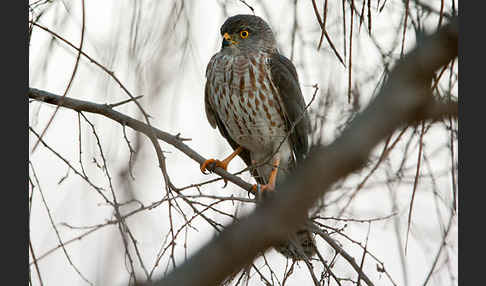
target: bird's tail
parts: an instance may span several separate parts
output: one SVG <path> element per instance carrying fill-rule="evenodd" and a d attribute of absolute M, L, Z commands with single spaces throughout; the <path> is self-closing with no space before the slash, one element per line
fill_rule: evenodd
<path fill-rule="evenodd" d="M 289 236 L 288 240 L 276 246 L 275 249 L 280 253 L 286 257 L 295 260 L 302 260 L 310 258 L 316 254 L 316 249 L 314 236 L 307 226 L 303 225 L 297 232 Z M 277 175 L 276 190 L 280 184 L 292 169 L 295 168 L 296 162 L 293 157 L 289 162 L 287 169 L 281 169 Z M 257 167 L 251 170 L 250 170 L 257 183 L 262 185 L 267 183 L 264 176 L 258 175 L 265 172 Z M 259 199 L 265 199 L 266 196 L 271 195 L 267 191 L 262 193 L 258 193 Z"/>
<path fill-rule="evenodd" d="M 315 240 L 313 234 L 306 228 L 302 228 L 294 234 L 286 241 L 274 247 L 276 250 L 283 255 L 294 260 L 299 260 L 310 259 L 316 253 L 316 249 Z"/>

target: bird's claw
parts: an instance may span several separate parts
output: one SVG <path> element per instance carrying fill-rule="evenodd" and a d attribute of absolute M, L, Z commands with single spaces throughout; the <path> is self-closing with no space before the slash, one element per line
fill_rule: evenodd
<path fill-rule="evenodd" d="M 224 184 L 222 188 L 225 188 L 228 184 L 228 180 L 224 178 L 223 177 Z"/>
<path fill-rule="evenodd" d="M 205 161 L 201 164 L 200 169 L 203 174 L 208 174 L 211 172 L 206 172 L 208 166 L 216 161 L 215 159 L 209 159 Z M 213 169 L 212 166 L 210 166 L 210 168 L 211 169 Z"/>
<path fill-rule="evenodd" d="M 211 170 L 213 170 L 217 167 L 219 167 L 225 170 L 227 169 L 227 164 L 219 160 L 215 159 L 209 159 L 207 160 L 201 164 L 200 169 L 203 174 L 209 174 L 209 173 L 205 171 L 208 170 L 211 172 Z"/>
<path fill-rule="evenodd" d="M 219 167 L 225 170 L 226 172 L 227 168 L 227 163 L 224 163 L 226 162 L 215 159 L 209 159 L 207 160 L 201 164 L 200 169 L 202 173 L 206 175 L 209 174 L 217 167 Z M 223 189 L 224 188 L 227 186 L 228 182 L 228 180 L 224 178 L 223 177 L 224 183 Z M 210 172 L 205 172 L 208 170 Z"/>

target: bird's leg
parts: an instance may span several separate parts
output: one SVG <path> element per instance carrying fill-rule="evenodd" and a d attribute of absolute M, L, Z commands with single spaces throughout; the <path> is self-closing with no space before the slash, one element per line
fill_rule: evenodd
<path fill-rule="evenodd" d="M 269 191 L 273 191 L 275 188 L 275 184 L 278 171 L 278 169 L 280 162 L 280 158 L 278 157 L 274 159 L 273 164 L 273 168 L 269 177 L 268 182 L 267 184 L 261 186 L 258 184 L 253 185 L 252 189 L 256 192 L 262 192 L 266 190 Z"/>
<path fill-rule="evenodd" d="M 202 163 L 200 168 L 202 173 L 206 174 L 206 170 L 209 164 L 215 164 L 214 168 L 219 167 L 224 168 L 222 169 L 227 170 L 227 167 L 230 161 L 237 155 L 243 151 L 243 149 L 242 147 L 238 147 L 235 151 L 222 161 L 215 159 L 209 159 Z"/>

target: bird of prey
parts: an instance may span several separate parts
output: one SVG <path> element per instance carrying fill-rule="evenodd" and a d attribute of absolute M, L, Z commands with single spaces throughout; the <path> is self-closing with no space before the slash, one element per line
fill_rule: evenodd
<path fill-rule="evenodd" d="M 203 174 L 210 165 L 220 167 L 226 170 L 229 163 L 236 155 L 240 156 L 246 164 L 257 182 L 253 187 L 257 192 L 272 191 L 295 166 L 304 160 L 309 150 L 307 135 L 310 131 L 310 122 L 307 114 L 295 67 L 290 60 L 278 52 L 275 37 L 269 25 L 260 17 L 253 15 L 236 15 L 227 19 L 221 27 L 222 44 L 221 49 L 210 60 L 206 68 L 205 109 L 208 121 L 213 128 L 217 128 L 235 151 L 224 160 L 209 159 L 200 165 Z M 306 230 L 300 230 L 291 240 L 300 244 L 301 248 L 289 242 L 275 248 L 283 254 L 294 259 L 303 259 L 302 251 L 308 258 L 314 254 L 314 241 L 312 235 Z"/>

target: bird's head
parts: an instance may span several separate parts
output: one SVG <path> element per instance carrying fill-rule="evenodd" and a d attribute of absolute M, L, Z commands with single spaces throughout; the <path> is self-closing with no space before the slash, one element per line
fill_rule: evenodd
<path fill-rule="evenodd" d="M 276 41 L 273 33 L 269 25 L 260 17 L 252 15 L 242 15 L 233 16 L 227 19 L 221 27 L 220 31 L 223 38 L 221 51 L 232 54 L 237 54 L 257 50 L 271 52 L 276 50 Z"/>

